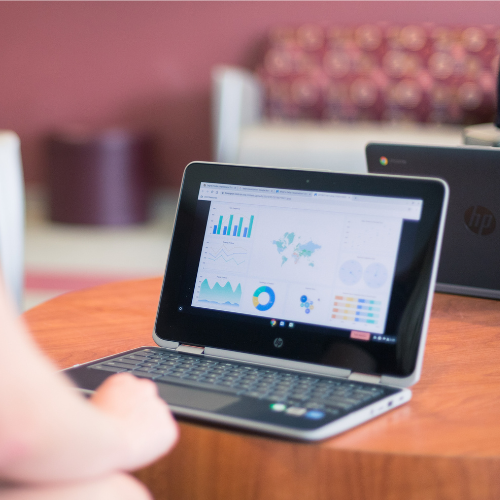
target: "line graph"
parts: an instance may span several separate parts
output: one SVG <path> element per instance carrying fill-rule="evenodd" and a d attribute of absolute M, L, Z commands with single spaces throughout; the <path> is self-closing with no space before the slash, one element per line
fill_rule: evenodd
<path fill-rule="evenodd" d="M 221 245 L 207 245 L 205 252 L 205 257 L 207 264 L 213 263 L 219 265 L 221 265 L 225 268 L 229 267 L 236 268 L 241 268 L 247 262 L 248 254 L 248 250 L 241 246 L 238 246 L 231 243 L 224 243 Z"/>

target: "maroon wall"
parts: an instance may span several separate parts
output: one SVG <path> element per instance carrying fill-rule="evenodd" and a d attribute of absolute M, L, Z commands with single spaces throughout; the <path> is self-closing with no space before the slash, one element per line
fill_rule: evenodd
<path fill-rule="evenodd" d="M 26 179 L 28 183 L 43 182 L 45 175 L 43 165 L 43 148 L 47 134 L 56 129 L 62 129 L 78 122 L 95 128 L 113 125 L 126 125 L 153 132 L 159 138 L 158 164 L 156 168 L 156 181 L 162 185 L 178 186 L 183 167 L 190 161 L 211 159 L 210 116 L 210 69 L 214 64 L 222 63 L 252 66 L 268 28 L 278 25 L 317 22 L 323 24 L 352 24 L 383 21 L 402 23 L 435 22 L 445 24 L 500 24 L 500 2 L 411 1 L 323 2 L 295 1 L 260 2 L 246 1 L 230 2 L 0 2 L 0 127 L 14 130 L 21 136 Z"/>

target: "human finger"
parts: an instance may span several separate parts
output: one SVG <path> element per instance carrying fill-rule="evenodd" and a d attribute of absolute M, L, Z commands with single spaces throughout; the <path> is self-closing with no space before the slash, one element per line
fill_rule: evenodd
<path fill-rule="evenodd" d="M 178 435 L 178 428 L 166 403 L 160 398 L 155 384 L 147 379 L 139 379 L 129 374 L 119 374 L 107 379 L 105 383 L 98 389 L 92 399 L 92 403 L 116 420 L 116 424 L 121 432 L 125 451 L 123 457 L 124 462 L 123 469 L 130 470 L 144 466 L 169 451 L 176 442 Z"/>

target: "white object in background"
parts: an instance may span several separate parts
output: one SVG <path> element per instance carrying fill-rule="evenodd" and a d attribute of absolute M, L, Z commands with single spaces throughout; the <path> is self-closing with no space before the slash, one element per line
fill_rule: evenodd
<path fill-rule="evenodd" d="M 500 129 L 492 123 L 486 123 L 466 127 L 463 131 L 463 141 L 465 145 L 487 146 L 500 147 Z"/>
<path fill-rule="evenodd" d="M 24 246 L 25 220 L 24 187 L 19 137 L 15 133 L 8 131 L 0 131 L 0 264 L 7 288 L 11 292 L 20 313 L 22 309 L 24 273 Z"/>
<path fill-rule="evenodd" d="M 451 146 L 461 145 L 462 128 L 456 126 L 413 124 L 374 123 L 370 124 L 311 122 L 303 122 L 287 123 L 268 123 L 242 128 L 239 149 L 234 163 L 304 169 L 326 170 L 338 172 L 367 173 L 365 146 L 370 142 Z"/>
<path fill-rule="evenodd" d="M 227 66 L 216 66 L 212 72 L 212 112 L 213 124 L 214 156 L 217 162 L 224 163 L 235 163 L 238 153 L 240 142 L 240 136 L 242 128 L 261 121 L 263 110 L 263 91 L 259 82 L 251 72 L 240 68 Z"/>

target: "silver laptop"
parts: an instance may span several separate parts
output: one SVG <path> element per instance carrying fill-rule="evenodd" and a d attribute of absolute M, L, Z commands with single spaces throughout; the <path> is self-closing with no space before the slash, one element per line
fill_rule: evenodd
<path fill-rule="evenodd" d="M 215 164 L 198 162 L 190 164 L 185 170 L 153 336 L 156 347 L 142 347 L 68 369 L 67 373 L 83 391 L 90 393 L 111 374 L 123 371 L 154 380 L 176 416 L 306 440 L 323 439 L 356 426 L 409 401 L 412 392 L 408 389 L 420 376 L 448 196 L 446 182 L 430 179 L 348 174 Z"/>
<path fill-rule="evenodd" d="M 496 223 L 500 215 L 500 148 L 463 146 L 449 147 L 380 144 L 372 143 L 366 146 L 368 171 L 374 173 L 399 174 L 415 176 L 429 176 L 443 178 L 450 185 L 450 200 L 436 287 L 436 291 L 500 299 L 500 230 Z"/>

